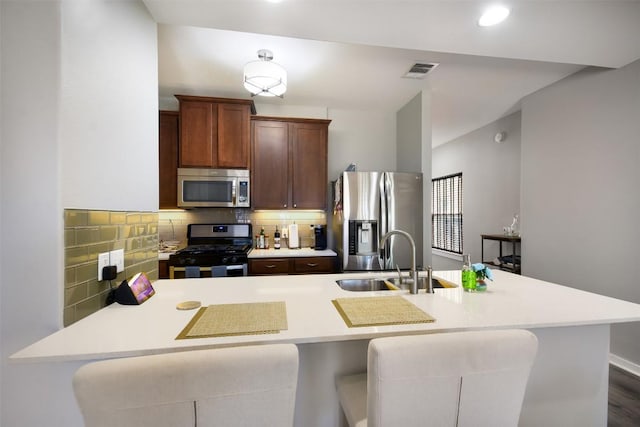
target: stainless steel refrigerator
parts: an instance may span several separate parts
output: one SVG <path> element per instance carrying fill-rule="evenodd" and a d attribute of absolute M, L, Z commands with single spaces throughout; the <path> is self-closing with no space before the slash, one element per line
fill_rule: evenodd
<path fill-rule="evenodd" d="M 417 266 L 422 267 L 423 251 L 423 181 L 421 173 L 378 172 L 343 172 L 334 184 L 334 193 L 332 225 L 334 246 L 340 260 L 343 271 L 382 270 L 391 270 L 397 267 L 408 270 L 411 266 L 411 248 L 408 240 L 401 236 L 394 235 L 388 240 L 381 259 L 379 248 L 380 240 L 384 234 L 392 230 L 401 230 L 410 234 L 414 239 L 416 246 Z"/>

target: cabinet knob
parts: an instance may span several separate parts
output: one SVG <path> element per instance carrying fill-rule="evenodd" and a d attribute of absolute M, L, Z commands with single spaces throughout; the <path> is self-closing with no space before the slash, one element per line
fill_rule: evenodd
<path fill-rule="evenodd" d="M 296 208 L 297 206 L 298 205 L 294 203 L 293 207 Z"/>
<path fill-rule="evenodd" d="M 287 204 L 284 204 L 283 207 L 286 208 L 287 206 Z"/>

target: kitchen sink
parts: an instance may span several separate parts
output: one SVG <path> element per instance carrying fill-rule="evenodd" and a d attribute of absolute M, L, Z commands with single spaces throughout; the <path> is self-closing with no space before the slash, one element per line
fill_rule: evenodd
<path fill-rule="evenodd" d="M 343 289 L 349 291 L 378 291 L 389 290 L 388 286 L 385 283 L 384 279 L 374 278 L 360 278 L 356 279 L 347 279 L 337 280 L 336 283 Z"/>
<path fill-rule="evenodd" d="M 392 278 L 367 278 L 347 279 L 337 280 L 336 282 L 342 289 L 355 292 L 370 291 L 383 291 L 390 290 L 394 287 L 400 288 L 402 290 L 409 290 L 409 283 L 411 279 L 403 277 L 403 280 L 402 284 L 398 284 L 398 277 Z M 457 287 L 453 283 L 441 281 L 437 278 L 432 278 L 433 288 L 446 288 Z M 425 289 L 427 278 L 425 277 L 419 277 L 418 289 Z M 388 282 L 390 286 L 387 285 Z"/>
<path fill-rule="evenodd" d="M 402 283 L 398 285 L 398 277 L 386 279 L 393 285 L 402 289 L 409 289 L 409 285 L 413 280 L 410 278 L 403 278 Z M 432 278 L 433 289 L 439 288 L 452 287 L 450 286 L 446 286 L 442 283 L 436 278 Z M 418 289 L 426 289 L 427 278 L 425 277 L 419 277 L 418 282 Z"/>

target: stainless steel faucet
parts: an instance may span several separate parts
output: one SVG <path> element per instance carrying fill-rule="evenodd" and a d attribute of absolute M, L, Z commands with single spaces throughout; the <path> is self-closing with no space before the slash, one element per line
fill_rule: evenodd
<path fill-rule="evenodd" d="M 412 282 L 410 285 L 410 294 L 418 294 L 418 275 L 416 255 L 416 246 L 414 240 L 409 233 L 401 230 L 391 230 L 383 236 L 380 242 L 380 252 L 385 247 L 386 241 L 390 236 L 395 235 L 400 235 L 405 237 L 409 241 L 412 251 L 412 266 L 411 270 Z"/>

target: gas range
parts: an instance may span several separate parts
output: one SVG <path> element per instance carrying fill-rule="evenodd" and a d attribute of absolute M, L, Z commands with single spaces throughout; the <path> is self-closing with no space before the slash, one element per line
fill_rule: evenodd
<path fill-rule="evenodd" d="M 248 253 L 252 246 L 252 233 L 251 224 L 188 224 L 187 240 L 188 246 L 169 257 L 170 278 L 191 277 L 232 276 L 247 275 Z"/>

